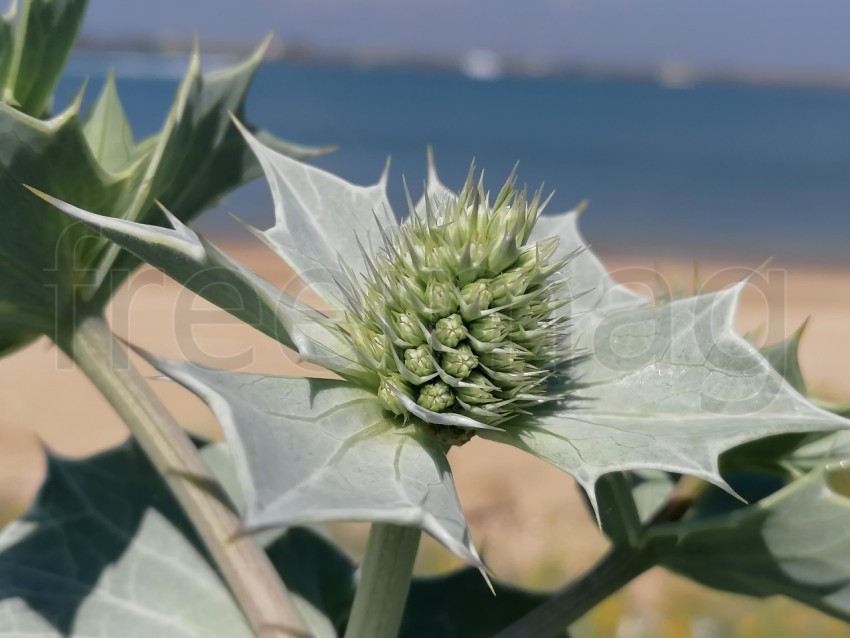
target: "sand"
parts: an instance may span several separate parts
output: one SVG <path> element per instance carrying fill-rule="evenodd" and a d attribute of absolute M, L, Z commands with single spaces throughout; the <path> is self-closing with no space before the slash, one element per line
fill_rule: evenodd
<path fill-rule="evenodd" d="M 592 563 L 606 544 L 586 512 L 570 477 L 542 462 L 508 447 L 475 441 L 450 454 L 461 497 L 475 538 L 497 574 L 505 578 L 538 585 L 556 585 Z M 0 361 L 0 517 L 24 509 L 36 490 L 45 470 L 41 444 L 60 455 L 80 456 L 115 445 L 127 435 L 124 426 L 87 380 L 46 339 Z M 820 398 L 850 401 L 850 265 L 823 267 L 775 263 L 753 274 L 754 264 L 742 259 L 739 263 L 700 263 L 697 276 L 706 289 L 717 289 L 750 275 L 752 281 L 741 301 L 738 326 L 743 331 L 756 333 L 761 341 L 783 339 L 810 317 L 801 348 L 801 362 L 810 390 Z M 316 374 L 317 369 L 298 364 L 290 352 L 225 315 L 150 268 L 142 268 L 118 294 L 108 312 L 117 335 L 165 357 L 183 357 L 219 366 L 271 373 Z M 695 265 L 683 261 L 655 263 L 653 259 L 611 256 L 604 261 L 620 280 L 644 289 L 691 290 Z M 193 432 L 219 438 L 218 425 L 200 401 L 174 384 L 155 380 L 152 385 L 182 423 Z M 273 282 L 297 292 L 298 288 L 285 268 L 262 249 L 233 244 L 228 250 Z M 631 593 L 634 605 L 653 604 L 643 598 L 660 595 L 657 587 L 641 587 Z M 431 547 L 429 568 L 451 564 L 452 559 Z M 155 375 L 152 369 L 143 366 L 146 374 Z"/>

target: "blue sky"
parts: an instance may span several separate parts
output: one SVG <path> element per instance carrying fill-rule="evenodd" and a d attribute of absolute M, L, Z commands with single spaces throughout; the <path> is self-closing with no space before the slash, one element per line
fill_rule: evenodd
<path fill-rule="evenodd" d="M 347 0 L 102 0 L 92 0 L 84 31 L 93 35 L 188 35 L 196 28 L 202 39 L 258 39 L 271 30 L 281 37 L 329 49 L 350 49 L 428 53 L 456 53 L 479 48 L 505 53 L 606 63 L 654 64 L 665 61 L 680 61 L 704 66 L 850 73 L 850 2 L 843 0 Z"/>

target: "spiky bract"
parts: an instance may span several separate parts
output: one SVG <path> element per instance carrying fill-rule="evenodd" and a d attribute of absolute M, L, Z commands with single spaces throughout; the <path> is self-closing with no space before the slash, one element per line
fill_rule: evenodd
<path fill-rule="evenodd" d="M 368 272 L 345 287 L 348 300 L 347 327 L 362 363 L 377 373 L 379 380 L 378 396 L 386 409 L 398 415 L 410 416 L 402 397 L 406 397 L 432 413 L 456 413 L 486 425 L 504 424 L 512 417 L 555 396 L 545 388 L 561 372 L 568 355 L 565 345 L 566 314 L 552 312 L 566 304 L 560 271 L 566 262 L 551 260 L 558 246 L 557 237 L 530 243 L 530 235 L 541 209 L 539 192 L 528 203 L 525 191 L 518 191 L 511 176 L 491 206 L 482 184 L 469 180 L 460 194 L 442 201 L 426 198 L 424 211 L 412 210 L 397 232 L 387 236 L 377 255 L 366 257 Z"/>

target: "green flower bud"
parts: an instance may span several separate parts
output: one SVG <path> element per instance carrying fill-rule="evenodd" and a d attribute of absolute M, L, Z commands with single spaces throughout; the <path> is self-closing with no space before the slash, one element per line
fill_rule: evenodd
<path fill-rule="evenodd" d="M 419 376 L 427 376 L 434 373 L 436 369 L 432 353 L 428 345 L 423 344 L 415 348 L 405 350 L 404 355 L 404 363 L 408 370 Z"/>
<path fill-rule="evenodd" d="M 501 371 L 511 371 L 515 369 L 521 369 L 525 358 L 528 354 L 527 352 L 514 346 L 508 345 L 486 353 L 482 354 L 480 360 L 482 364 L 490 368 Z"/>
<path fill-rule="evenodd" d="M 550 260 L 559 246 L 560 242 L 559 237 L 551 237 L 537 242 L 534 244 L 526 247 L 521 251 L 519 256 L 514 265 L 514 268 L 526 270 L 541 270 L 547 268 Z"/>
<path fill-rule="evenodd" d="M 505 234 L 488 255 L 487 262 L 488 269 L 492 272 L 499 272 L 511 266 L 516 260 L 520 253 L 519 247 L 517 245 L 516 237 L 510 234 Z"/>
<path fill-rule="evenodd" d="M 444 247 L 433 246 L 425 255 L 425 264 L 431 272 L 440 272 L 445 271 L 450 264 L 454 261 L 456 261 L 456 257 Z"/>
<path fill-rule="evenodd" d="M 467 377 L 478 364 L 478 358 L 473 352 L 470 346 L 466 344 L 459 344 L 455 351 L 442 353 L 442 366 L 446 373 L 456 378 L 463 379 Z"/>
<path fill-rule="evenodd" d="M 508 311 L 509 317 L 514 321 L 518 328 L 529 330 L 537 327 L 540 321 L 540 315 L 532 305 L 528 305 L 517 308 L 513 308 Z"/>
<path fill-rule="evenodd" d="M 492 289 L 493 301 L 496 306 L 501 306 L 509 304 L 517 297 L 525 293 L 528 282 L 526 275 L 521 271 L 507 271 L 492 279 Z"/>
<path fill-rule="evenodd" d="M 466 384 L 471 384 L 477 387 L 468 387 L 464 386 L 455 388 L 455 393 L 458 399 L 469 404 L 482 404 L 492 402 L 496 400 L 492 393 L 494 386 L 486 377 L 479 373 L 474 372 L 465 379 Z"/>
<path fill-rule="evenodd" d="M 417 346 L 425 342 L 426 338 L 422 330 L 419 325 L 417 317 L 414 313 L 408 311 L 403 313 L 395 313 L 394 328 L 398 337 L 412 346 Z"/>
<path fill-rule="evenodd" d="M 464 319 L 471 320 L 478 318 L 481 311 L 487 310 L 491 305 L 493 297 L 489 287 L 489 280 L 478 280 L 461 288 L 460 293 L 463 304 L 461 311 Z"/>
<path fill-rule="evenodd" d="M 493 313 L 471 323 L 469 329 L 469 334 L 476 339 L 483 342 L 494 343 L 502 341 L 507 336 L 507 329 L 506 322 L 499 313 Z"/>
<path fill-rule="evenodd" d="M 369 329 L 354 330 L 352 336 L 355 343 L 363 354 L 380 365 L 391 359 L 390 346 L 388 338 L 383 334 L 377 333 Z"/>
<path fill-rule="evenodd" d="M 378 399 L 383 408 L 388 410 L 397 415 L 405 414 L 407 411 L 400 399 L 389 389 L 391 385 L 409 397 L 413 399 L 413 393 L 407 384 L 399 377 L 393 376 L 394 377 L 382 379 L 378 391 Z"/>
<path fill-rule="evenodd" d="M 420 406 L 425 408 L 434 412 L 442 412 L 454 404 L 454 398 L 451 388 L 446 384 L 440 381 L 438 381 L 424 386 L 420 388 L 419 395 L 417 402 Z"/>
<path fill-rule="evenodd" d="M 490 218 L 488 228 L 488 233 L 492 235 L 510 235 L 519 236 L 526 221 L 528 211 L 524 201 L 520 202 L 513 197 L 509 197 L 504 201 L 504 205 L 500 211 L 501 215 L 495 215 Z M 512 195 L 516 195 L 515 191 Z"/>
<path fill-rule="evenodd" d="M 430 318 L 434 319 L 448 316 L 456 311 L 458 307 L 458 303 L 455 293 L 456 288 L 453 284 L 442 281 L 431 281 L 426 285 L 424 302 L 429 311 Z"/>
<path fill-rule="evenodd" d="M 437 321 L 433 333 L 434 337 L 443 345 L 452 348 L 456 347 L 467 335 L 467 330 L 460 315 L 458 314 L 453 314 Z"/>
<path fill-rule="evenodd" d="M 488 250 L 488 246 L 481 242 L 474 240 L 469 242 L 468 247 L 471 263 L 474 265 L 479 266 L 486 261 Z"/>

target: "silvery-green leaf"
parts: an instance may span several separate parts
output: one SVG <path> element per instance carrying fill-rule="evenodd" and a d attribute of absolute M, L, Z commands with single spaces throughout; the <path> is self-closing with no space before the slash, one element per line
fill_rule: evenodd
<path fill-rule="evenodd" d="M 411 585 L 400 635 L 408 638 L 439 635 L 465 637 L 490 636 L 515 621 L 545 600 L 545 594 L 528 591 L 495 581 L 492 592 L 477 569 L 466 568 L 436 577 L 415 577 Z M 313 529 L 292 527 L 267 546 L 269 556 L 278 569 L 290 592 L 297 594 L 296 600 L 303 617 L 313 614 L 329 622 L 342 636 L 353 600 L 356 584 L 356 567 L 353 561 Z M 238 480 L 233 474 L 232 457 L 224 443 L 204 446 L 203 457 L 233 499 L 239 499 Z M 304 604 L 309 604 L 311 609 L 305 609 Z"/>
<path fill-rule="evenodd" d="M 806 473 L 829 459 L 825 457 L 831 444 L 820 440 L 826 438 L 843 437 L 843 433 L 794 433 L 773 436 L 751 442 L 728 451 L 721 457 L 721 469 L 725 472 L 766 472 L 782 475 L 798 476 Z M 806 396 L 805 382 L 799 365 L 798 352 L 800 340 L 807 324 L 803 323 L 793 334 L 783 341 L 760 348 L 760 352 L 777 372 L 796 390 Z M 802 447 L 808 449 L 797 456 L 796 451 Z"/>
<path fill-rule="evenodd" d="M 350 609 L 356 585 L 354 563 L 326 537 L 316 530 L 292 527 L 284 531 L 272 530 L 257 534 L 253 537 L 266 548 L 268 555 L 284 582 L 294 606 L 306 629 L 310 632 L 311 638 L 335 638 L 344 626 Z M 242 506 L 242 495 L 229 447 L 223 443 L 205 444 L 201 451 L 203 460 L 237 508 Z"/>
<path fill-rule="evenodd" d="M 120 100 L 115 83 L 114 72 L 110 70 L 100 96 L 85 121 L 83 131 L 94 156 L 104 169 L 115 174 L 127 166 L 135 155 L 135 145 L 131 128 Z"/>
<path fill-rule="evenodd" d="M 216 638 L 249 638 L 254 635 L 202 549 L 195 534 L 163 482 L 135 443 L 129 442 L 100 454 L 76 462 L 50 457 L 47 479 L 32 510 L 0 532 L 0 637 L 79 638 Z M 290 529 L 272 539 L 267 546 L 268 555 L 284 580 L 292 600 L 314 638 L 335 638 L 345 623 L 355 587 L 353 562 L 331 544 L 308 529 Z M 232 471 L 230 460 L 219 445 L 207 445 L 200 452 L 217 478 Z"/>
<path fill-rule="evenodd" d="M 298 352 L 305 359 L 345 376 L 361 376 L 363 372 L 350 353 L 350 347 L 337 327 L 322 314 L 281 291 L 199 236 L 171 214 L 172 230 L 92 213 L 39 192 L 45 200 L 155 267 L 211 302 Z"/>
<path fill-rule="evenodd" d="M 207 207 L 218 202 L 225 192 L 221 185 L 238 185 L 262 175 L 260 165 L 232 122 L 234 117 L 243 117 L 248 90 L 268 46 L 268 38 L 250 57 L 238 64 L 203 75 L 200 69 L 200 56 L 196 49 L 191 59 L 188 70 L 178 89 L 175 101 L 151 150 L 152 160 L 144 178 L 152 183 L 146 189 L 184 221 L 195 216 L 197 209 Z M 300 161 L 325 152 L 327 148 L 310 148 L 279 140 L 264 130 L 256 134 L 280 152 Z M 160 216 L 155 208 L 147 207 L 132 211 L 128 218 L 145 223 L 159 223 Z M 219 180 L 222 184 L 216 189 L 211 189 L 210 180 Z"/>
<path fill-rule="evenodd" d="M 133 174 L 139 182 L 130 189 L 135 199 L 126 207 L 88 209 L 143 223 L 161 225 L 166 221 L 156 204 L 158 202 L 168 207 L 176 217 L 185 222 L 194 218 L 204 210 L 217 204 L 227 192 L 261 175 L 260 166 L 231 122 L 232 117 L 243 117 L 248 90 L 268 44 L 264 42 L 252 56 L 239 64 L 204 75 L 200 71 L 200 56 L 195 51 L 186 74 L 180 85 L 174 104 L 163 125 L 162 132 L 138 145 L 133 158 L 145 157 L 146 161 L 137 163 Z M 105 304 L 114 290 L 138 264 L 138 258 L 111 245 L 103 257 L 94 277 L 93 296 L 97 304 Z M 259 132 L 261 137 L 280 151 L 300 160 L 322 153 L 325 149 L 308 148 L 278 140 L 266 132 Z"/>
<path fill-rule="evenodd" d="M 38 117 L 43 116 L 49 108 L 53 91 L 60 76 L 83 21 L 87 0 L 23 0 L 20 15 L 14 30 L 12 55 L 5 78 L 3 102 L 15 105 L 25 113 Z"/>
<path fill-rule="evenodd" d="M 47 479 L 32 510 L 0 532 L 0 636 L 7 638 L 29 636 L 43 638 L 150 638 L 248 638 L 253 635 L 237 605 L 204 554 L 195 535 L 158 475 L 132 443 L 92 457 L 73 461 L 50 456 Z"/>
<path fill-rule="evenodd" d="M 551 237 L 559 237 L 559 246 L 552 260 L 569 260 L 563 270 L 567 294 L 572 302 L 559 311 L 571 315 L 574 326 L 575 346 L 578 350 L 593 346 L 584 337 L 590 334 L 594 325 L 608 314 L 622 309 L 637 308 L 647 305 L 651 300 L 616 282 L 607 271 L 599 259 L 588 247 L 578 228 L 578 222 L 581 210 L 576 210 L 554 215 L 540 215 L 529 240 L 536 241 Z"/>
<path fill-rule="evenodd" d="M 649 542 L 664 566 L 710 587 L 755 596 L 786 595 L 844 620 L 850 620 L 850 535 L 850 500 L 847 496 L 848 472 L 837 468 L 816 470 L 756 504 L 729 514 L 697 521 L 658 526 L 650 532 Z"/>
<path fill-rule="evenodd" d="M 439 178 L 435 164 L 432 150 L 429 148 L 427 154 L 427 159 L 428 169 L 424 192 L 422 196 L 416 204 L 411 212 L 423 218 L 426 212 L 426 200 L 429 200 L 434 207 L 438 208 L 443 205 L 447 199 L 456 197 L 456 193 L 444 185 Z"/>
<path fill-rule="evenodd" d="M 808 322 L 806 321 L 790 336 L 785 340 L 761 348 L 760 352 L 777 372 L 796 390 L 803 395 L 807 395 L 805 382 L 800 367 L 798 354 L 800 342 Z"/>
<path fill-rule="evenodd" d="M 474 565 L 480 565 L 459 503 L 448 462 L 439 444 L 428 432 L 411 427 L 403 429 L 388 421 L 374 394 L 340 381 L 278 377 L 215 370 L 184 362 L 158 360 L 147 355 L 153 365 L 206 401 L 221 423 L 232 452 L 243 497 L 243 519 L 248 530 L 336 520 L 380 521 L 421 527 L 453 552 Z"/>
<path fill-rule="evenodd" d="M 742 285 L 721 292 L 682 299 L 651 308 L 623 308 L 622 304 L 601 302 L 594 311 L 599 320 L 596 325 L 584 324 L 587 334 L 578 335 L 590 345 L 587 356 L 577 362 L 572 372 L 579 385 L 558 409 L 534 417 L 500 433 L 485 432 L 481 435 L 522 448 L 572 474 L 595 501 L 593 486 L 603 473 L 636 469 L 652 469 L 694 475 L 726 488 L 718 468 L 718 456 L 727 449 L 761 437 L 790 432 L 811 432 L 847 429 L 848 421 L 816 407 L 796 392 L 749 343 L 735 333 L 734 313 Z"/>
<path fill-rule="evenodd" d="M 0 104 L 0 219 L 4 228 L 0 236 L 0 263 L 4 269 L 0 281 L 0 354 L 20 346 L 40 333 L 51 334 L 59 317 L 72 315 L 79 290 L 75 288 L 90 271 L 105 243 L 84 227 L 61 215 L 52 207 L 34 198 L 20 183 L 29 183 L 96 209 L 106 197 L 125 204 L 129 198 L 122 195 L 123 185 L 106 179 L 104 173 L 91 161 L 88 146 L 77 123 L 77 102 L 67 110 L 52 120 L 42 122 L 30 117 L 5 104 Z"/>
<path fill-rule="evenodd" d="M 80 96 L 62 113 L 47 121 L 36 118 L 6 104 L 0 104 L 0 245 L 0 263 L 4 271 L 0 283 L 0 355 L 21 346 L 43 333 L 52 336 L 78 319 L 82 302 L 90 313 L 104 307 L 113 292 L 139 263 L 138 258 L 117 248 L 27 192 L 20 184 L 27 184 L 81 208 L 114 217 L 128 217 L 158 226 L 166 221 L 154 200 L 174 205 L 175 214 L 184 221 L 196 215 L 234 187 L 259 174 L 259 165 L 230 121 L 230 111 L 241 114 L 246 92 L 260 58 L 260 52 L 245 63 L 202 77 L 195 57 L 162 132 L 132 148 L 130 161 L 123 166 L 102 143 L 105 139 L 121 140 L 120 148 L 131 139 L 121 118 L 115 115 L 118 103 L 109 84 L 84 128 L 79 121 Z M 106 132 L 107 121 L 118 130 Z M 44 3 L 33 3 L 31 13 Z"/>
<path fill-rule="evenodd" d="M 340 279 L 344 273 L 340 267 L 340 262 L 357 274 L 366 270 L 362 247 L 371 256 L 381 244 L 380 226 L 389 227 L 396 223 L 386 196 L 386 171 L 377 184 L 366 187 L 356 186 L 328 172 L 297 162 L 267 146 L 235 121 L 262 166 L 271 189 L 275 211 L 275 225 L 266 231 L 254 230 L 255 234 L 291 266 L 294 272 L 328 302 L 339 306 L 339 292 L 334 277 Z"/>

